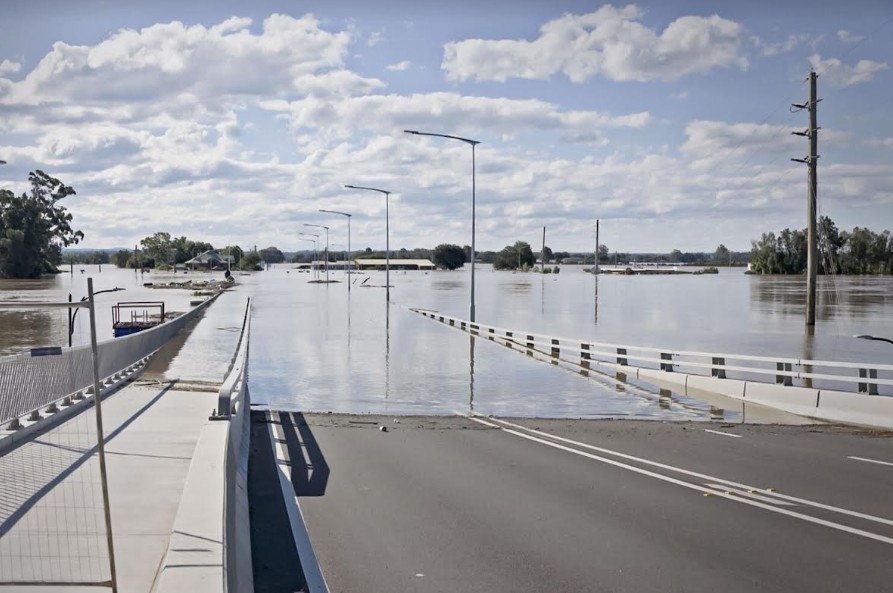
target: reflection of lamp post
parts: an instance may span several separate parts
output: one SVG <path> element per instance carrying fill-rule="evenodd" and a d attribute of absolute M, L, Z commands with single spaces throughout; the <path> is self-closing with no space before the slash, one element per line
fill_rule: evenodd
<path fill-rule="evenodd" d="M 325 259 L 326 283 L 330 282 L 329 281 L 329 242 L 329 226 L 308 223 L 304 223 L 304 226 L 316 227 L 326 229 L 326 242 Z"/>
<path fill-rule="evenodd" d="M 386 203 L 386 302 L 389 303 L 389 291 L 390 287 L 389 276 L 389 196 L 391 192 L 377 188 L 349 185 L 345 185 L 346 188 L 379 192 L 385 195 Z"/>
<path fill-rule="evenodd" d="M 346 216 L 348 221 L 348 260 L 346 270 L 348 293 L 351 289 L 351 283 L 349 275 L 350 274 L 351 252 L 351 222 L 352 214 L 344 212 L 322 209 L 318 209 L 321 212 L 336 214 Z"/>
<path fill-rule="evenodd" d="M 73 312 L 70 307 L 69 309 L 68 347 L 72 347 L 72 338 L 76 316 L 80 308 L 75 308 Z M 123 288 L 115 287 L 114 288 L 93 292 L 94 297 L 99 294 L 121 291 L 126 290 Z M 80 300 L 80 302 L 88 301 L 89 296 L 84 296 Z M 72 296 L 69 292 L 69 302 L 72 302 Z"/>
<path fill-rule="evenodd" d="M 869 340 L 886 342 L 892 344 L 893 344 L 893 340 L 886 338 L 869 335 L 855 335 L 852 337 L 859 339 L 864 339 Z"/>
<path fill-rule="evenodd" d="M 315 253 L 314 261 L 318 263 L 319 254 L 318 243 L 319 235 L 315 234 L 307 233 L 298 233 L 298 235 L 304 237 L 299 237 L 299 241 L 300 240 L 310 241 L 314 243 L 315 249 L 314 253 Z M 314 269 L 316 279 L 318 280 L 318 269 L 311 264 L 311 269 Z M 305 237 L 313 237 L 313 239 L 307 238 Z"/>
<path fill-rule="evenodd" d="M 457 136 L 442 134 L 421 132 L 413 130 L 404 130 L 405 133 L 422 136 L 430 136 L 439 137 L 457 140 L 469 144 L 472 149 L 472 238 L 470 259 L 471 267 L 470 319 L 471 323 L 475 321 L 475 221 L 476 182 L 475 175 L 475 146 L 480 143 L 479 141 Z"/>

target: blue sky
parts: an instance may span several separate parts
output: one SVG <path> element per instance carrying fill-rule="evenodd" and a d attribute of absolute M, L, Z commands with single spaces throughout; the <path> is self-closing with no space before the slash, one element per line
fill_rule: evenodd
<path fill-rule="evenodd" d="M 557 250 L 591 250 L 595 219 L 601 219 L 601 242 L 614 251 L 711 251 L 721 244 L 743 251 L 763 232 L 806 227 L 806 170 L 789 159 L 807 155 L 807 141 L 789 133 L 807 128 L 806 112 L 791 113 L 789 103 L 806 101 L 809 69 L 819 72 L 819 211 L 845 228 L 893 229 L 893 5 L 869 0 L 815 6 L 811 14 L 796 2 L 648 2 L 610 5 L 597 2 L 347 2 L 169 2 L 6 0 L 0 4 L 0 149 L 0 186 L 22 191 L 28 170 L 40 168 L 74 186 L 79 193 L 66 203 L 86 237 L 84 247 L 127 246 L 158 230 L 215 242 L 299 249 L 303 223 L 329 224 L 332 244 L 346 249 L 346 223 L 317 211 L 322 208 L 353 213 L 352 247 L 384 247 L 384 205 L 381 195 L 344 189 L 345 183 L 391 190 L 391 246 L 398 248 L 470 243 L 471 153 L 463 143 L 403 135 L 405 127 L 477 139 L 477 247 L 496 250 L 519 239 L 538 244 L 545 225 L 548 245 Z"/>

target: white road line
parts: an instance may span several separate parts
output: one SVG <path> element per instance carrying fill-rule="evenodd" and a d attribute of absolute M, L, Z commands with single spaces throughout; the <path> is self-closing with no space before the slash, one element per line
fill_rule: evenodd
<path fill-rule="evenodd" d="M 736 434 L 723 432 L 709 429 L 703 429 L 708 433 L 715 434 L 725 436 L 736 438 L 740 438 L 743 436 Z"/>
<path fill-rule="evenodd" d="M 526 427 L 504 420 L 496 418 L 490 419 L 514 428 L 527 431 L 551 439 L 611 455 L 705 480 L 718 482 L 747 490 L 753 490 L 779 498 L 804 505 L 839 513 L 887 525 L 893 526 L 893 520 L 866 514 L 776 492 L 771 490 L 757 488 L 744 484 L 672 466 L 584 443 L 561 437 Z"/>
<path fill-rule="evenodd" d="M 794 503 L 784 501 L 750 491 L 734 488 L 719 484 L 704 484 L 707 486 L 722 491 L 764 502 L 781 506 L 795 506 Z"/>
<path fill-rule="evenodd" d="M 290 479 L 290 469 L 287 455 L 283 443 L 285 442 L 284 433 L 275 434 L 282 431 L 281 422 L 281 415 L 277 412 L 269 414 L 270 419 L 268 423 L 269 435 L 274 452 L 280 486 L 282 491 L 294 541 L 308 587 L 309 593 L 329 593 L 329 589 L 316 557 L 306 528 L 306 524 L 292 483 Z M 280 421 L 274 423 L 271 418 L 274 414 Z"/>
<path fill-rule="evenodd" d="M 707 488 L 644 469 L 568 447 L 552 441 L 536 437 L 521 431 L 542 435 L 550 439 L 569 443 L 582 447 L 698 478 L 733 486 L 749 491 L 770 494 L 769 490 L 757 489 L 750 486 L 663 464 L 560 437 L 525 427 L 497 418 L 489 418 L 497 423 L 520 429 L 520 431 L 509 428 L 501 427 L 503 431 L 523 438 L 591 459 L 695 490 L 771 511 L 885 543 L 893 544 L 893 538 L 888 537 L 774 506 Z M 893 520 L 878 517 L 793 497 L 771 492 L 772 496 L 795 502 L 858 517 L 885 524 L 893 525 Z M 498 425 L 469 415 L 471 420 L 493 427 Z"/>
<path fill-rule="evenodd" d="M 893 463 L 865 458 L 853 456 L 848 456 L 848 460 L 849 459 L 866 462 L 883 465 L 889 466 L 893 466 Z"/>

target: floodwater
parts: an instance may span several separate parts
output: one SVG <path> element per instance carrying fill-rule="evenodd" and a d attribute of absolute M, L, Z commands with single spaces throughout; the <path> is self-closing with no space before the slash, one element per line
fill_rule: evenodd
<path fill-rule="evenodd" d="M 311 275 L 280 264 L 265 272 L 235 276 L 240 284 L 212 304 L 184 343 L 172 346 L 164 377 L 219 382 L 234 350 L 247 297 L 253 298 L 250 385 L 254 404 L 303 411 L 406 414 L 447 414 L 472 411 L 484 414 L 556 417 L 625 417 L 667 419 L 735 419 L 698 401 L 597 375 L 588 377 L 444 326 L 409 311 L 412 306 L 468 318 L 470 271 L 391 272 L 391 306 L 385 304 L 384 271 L 349 275 L 331 271 L 331 284 L 310 284 Z M 854 339 L 854 333 L 893 337 L 893 277 L 820 277 L 815 335 L 804 332 L 804 278 L 747 276 L 739 268 L 702 276 L 601 276 L 597 279 L 574 266 L 564 266 L 558 276 L 494 271 L 488 266 L 478 266 L 476 277 L 477 321 L 506 328 L 597 341 L 692 350 L 885 363 L 893 361 L 893 345 Z M 194 278 L 222 278 L 222 274 L 140 274 L 107 266 L 80 266 L 86 271 L 38 281 L 0 281 L 0 300 L 66 300 L 71 292 L 75 300 L 86 294 L 86 277 L 93 277 L 96 291 L 119 286 L 126 291 L 97 296 L 100 340 L 111 338 L 111 305 L 118 301 L 165 300 L 168 310 L 185 310 L 191 297 L 186 290 L 153 290 L 142 285 Z M 66 344 L 67 312 L 58 309 L 0 310 L 0 355 L 35 346 Z M 76 320 L 74 344 L 89 341 L 86 310 Z"/>

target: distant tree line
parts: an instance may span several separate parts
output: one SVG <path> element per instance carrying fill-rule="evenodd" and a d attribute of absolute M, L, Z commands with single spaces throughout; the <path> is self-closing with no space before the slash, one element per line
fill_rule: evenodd
<path fill-rule="evenodd" d="M 822 216 L 817 225 L 817 242 L 819 250 L 818 274 L 846 274 L 853 275 L 876 274 L 893 274 L 893 237 L 888 230 L 876 233 L 866 228 L 855 227 L 851 232 L 840 231 L 830 218 Z M 807 230 L 792 230 L 787 228 L 777 233 L 763 233 L 760 239 L 752 241 L 751 262 L 753 272 L 761 274 L 799 274 L 807 272 Z"/>

